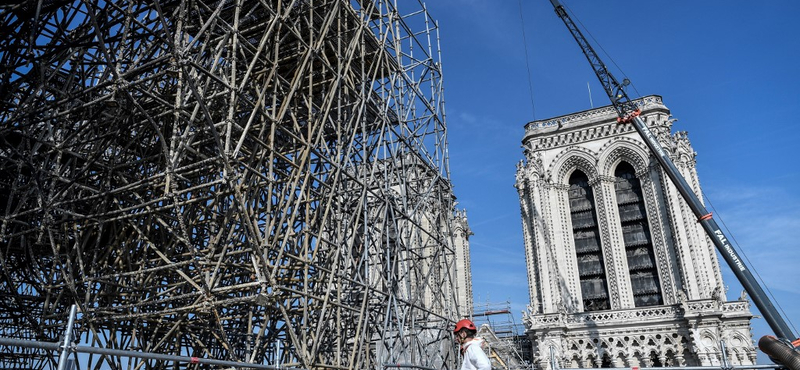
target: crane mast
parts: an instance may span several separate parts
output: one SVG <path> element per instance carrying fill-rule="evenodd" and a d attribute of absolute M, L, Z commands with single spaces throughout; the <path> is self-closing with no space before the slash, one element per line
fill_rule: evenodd
<path fill-rule="evenodd" d="M 621 85 L 610 72 L 572 20 L 558 0 L 550 0 L 557 14 L 563 21 L 587 58 L 617 113 L 619 123 L 631 123 L 643 139 L 679 192 L 685 200 L 712 241 L 745 289 L 777 337 L 790 341 L 796 341 L 797 337 L 774 306 L 745 263 L 731 245 L 728 239 L 681 174 L 654 135 L 639 116 L 641 110 L 628 96 L 624 88 L 629 83 L 626 78 Z"/>

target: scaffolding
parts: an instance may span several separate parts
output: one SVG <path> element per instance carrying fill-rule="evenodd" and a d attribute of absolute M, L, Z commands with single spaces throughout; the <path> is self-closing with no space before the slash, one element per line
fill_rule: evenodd
<path fill-rule="evenodd" d="M 74 335 L 89 346 L 310 369 L 376 369 L 392 363 L 421 368 L 453 368 L 456 360 L 449 327 L 457 316 L 454 251 L 450 229 L 455 209 L 449 175 L 437 25 L 421 3 L 383 0 L 169 0 L 163 1 L 39 0 L 0 6 L 0 63 L 0 337 L 56 343 L 65 327 L 70 305 L 79 306 Z M 57 355 L 40 349 L 0 346 L 0 368 L 55 368 Z M 118 356 L 100 354 L 76 358 L 78 368 L 198 368 L 150 360 L 130 363 Z"/>
<path fill-rule="evenodd" d="M 488 302 L 476 304 L 473 316 L 473 321 L 479 328 L 479 335 L 486 341 L 490 358 L 495 369 L 512 370 L 533 369 L 532 363 L 531 344 L 530 340 L 524 333 L 524 328 L 522 324 L 517 324 L 510 309 L 511 303 L 507 301 L 500 303 L 492 303 Z"/>

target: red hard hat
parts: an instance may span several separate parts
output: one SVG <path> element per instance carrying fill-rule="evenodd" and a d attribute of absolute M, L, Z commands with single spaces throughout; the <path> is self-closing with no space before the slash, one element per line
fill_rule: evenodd
<path fill-rule="evenodd" d="M 475 324 L 471 321 L 467 319 L 462 319 L 456 323 L 455 330 L 454 328 L 454 333 L 456 333 L 465 328 L 473 331 L 477 331 Z"/>

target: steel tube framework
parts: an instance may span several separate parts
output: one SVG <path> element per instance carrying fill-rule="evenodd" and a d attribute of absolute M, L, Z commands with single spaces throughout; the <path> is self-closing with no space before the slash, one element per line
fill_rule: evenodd
<path fill-rule="evenodd" d="M 454 251 L 450 226 L 455 206 L 449 176 L 437 26 L 421 3 L 380 0 L 168 0 L 162 1 L 41 0 L 2 5 L 0 14 L 0 199 L 0 337 L 56 342 L 65 328 L 69 305 L 79 305 L 74 335 L 89 346 L 290 367 L 341 369 L 376 369 L 388 362 L 429 368 L 452 368 L 456 357 L 448 327 L 457 316 Z M 58 361 L 49 351 L 5 346 L 0 349 L 0 368 L 53 368 Z M 127 363 L 118 356 L 102 354 L 78 359 L 78 368 L 197 368 L 192 365 L 150 361 Z"/>
<path fill-rule="evenodd" d="M 136 358 L 156 360 L 167 362 L 181 362 L 193 364 L 206 365 L 223 366 L 229 368 L 264 369 L 265 370 L 307 370 L 300 368 L 282 368 L 277 366 L 245 363 L 212 359 L 151 353 L 94 347 L 88 346 L 69 346 L 68 352 L 81 353 L 89 353 L 115 356 L 125 358 Z M 61 350 L 64 343 L 48 342 L 43 342 L 15 339 L 9 339 L 0 337 L 0 345 L 16 348 L 35 348 L 53 350 Z M 62 360 L 59 356 L 59 365 Z M 62 357 L 67 359 L 70 357 Z"/>

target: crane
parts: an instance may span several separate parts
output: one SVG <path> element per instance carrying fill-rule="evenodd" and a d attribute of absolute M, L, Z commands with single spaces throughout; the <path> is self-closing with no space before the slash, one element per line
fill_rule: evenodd
<path fill-rule="evenodd" d="M 678 170 L 654 135 L 639 116 L 641 111 L 626 93 L 625 87 L 631 83 L 627 78 L 621 83 L 613 76 L 558 0 L 550 0 L 557 14 L 567 27 L 589 62 L 618 115 L 618 122 L 632 124 L 662 167 L 690 208 L 706 232 L 771 328 L 778 338 L 766 336 L 759 341 L 760 348 L 772 358 L 794 370 L 800 370 L 800 341 L 770 300 L 745 263 L 731 245 L 729 240 Z"/>

